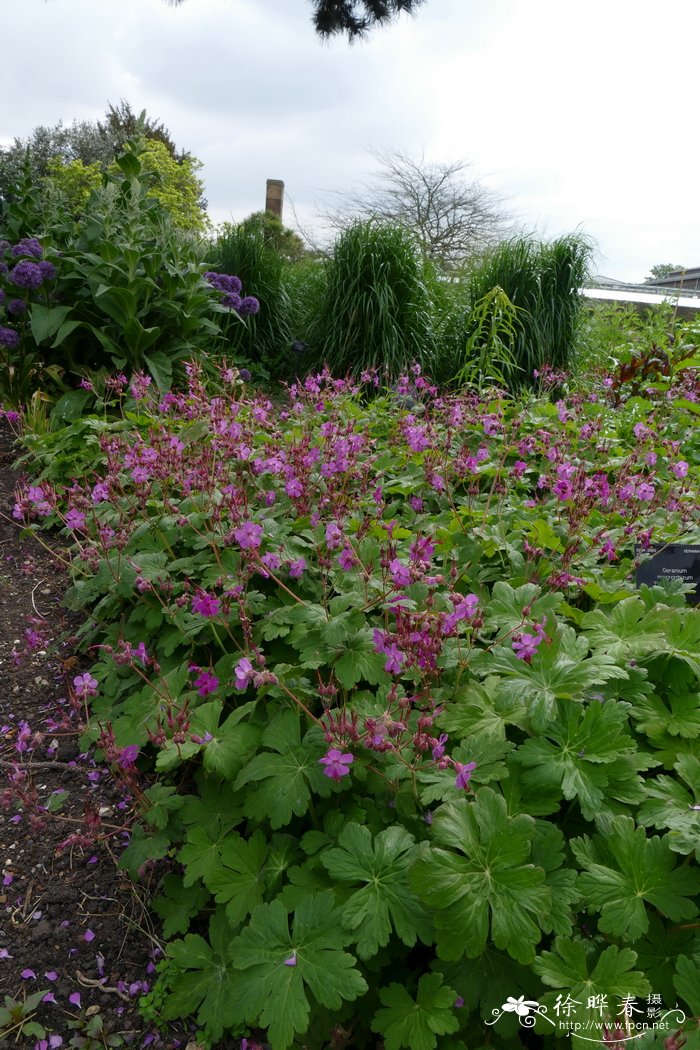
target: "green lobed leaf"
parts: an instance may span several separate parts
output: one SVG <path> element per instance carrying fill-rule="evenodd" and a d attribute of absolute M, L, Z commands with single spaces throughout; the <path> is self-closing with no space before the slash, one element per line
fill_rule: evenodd
<path fill-rule="evenodd" d="M 521 962 L 530 962 L 542 932 L 535 918 L 550 907 L 550 893 L 544 884 L 545 871 L 529 862 L 535 829 L 535 821 L 526 815 L 508 816 L 504 798 L 485 786 L 477 791 L 473 802 L 447 803 L 438 810 L 433 822 L 434 840 L 452 850 L 424 846 L 414 866 L 410 881 L 422 899 L 434 908 L 439 957 L 449 960 L 477 956 L 485 949 L 490 930 L 493 943 Z"/>
<path fill-rule="evenodd" d="M 599 927 L 602 931 L 633 942 L 649 929 L 649 919 L 645 906 L 645 900 L 664 915 L 676 922 L 695 918 L 699 908 L 692 898 L 700 892 L 700 870 L 676 867 L 676 858 L 669 848 L 668 841 L 655 836 L 648 838 L 644 829 L 636 826 L 631 817 L 620 816 L 600 821 L 601 831 L 591 839 L 587 836 L 572 839 L 570 845 L 583 870 L 577 882 L 586 907 L 600 912 Z"/>
<path fill-rule="evenodd" d="M 209 942 L 199 935 L 191 934 L 168 945 L 166 951 L 178 968 L 171 981 L 171 992 L 162 1009 L 162 1017 L 166 1020 L 193 1015 L 213 1039 L 218 1039 L 236 1020 L 237 977 L 232 962 L 232 947 L 229 927 L 222 908 L 218 909 L 212 917 L 209 928 Z"/>
<path fill-rule="evenodd" d="M 408 886 L 408 873 L 417 850 L 412 836 L 402 828 L 395 825 L 381 832 L 373 839 L 369 828 L 350 822 L 340 834 L 338 847 L 321 852 L 321 861 L 333 879 L 342 882 L 365 885 L 350 896 L 342 911 L 344 924 L 356 940 L 358 956 L 368 959 L 389 942 L 392 927 L 404 944 L 412 947 L 419 936 L 426 944 L 431 942 L 432 926 L 425 908 Z"/>
<path fill-rule="evenodd" d="M 637 752 L 637 745 L 627 729 L 627 708 L 610 700 L 603 703 L 592 703 L 584 708 L 558 700 L 556 707 L 556 717 L 539 735 L 524 742 L 513 757 L 513 761 L 524 766 L 523 785 L 533 792 L 539 789 L 559 788 L 565 799 L 577 798 L 585 819 L 593 820 L 608 803 L 610 778 L 607 767 L 619 766 L 621 754 Z"/>
<path fill-rule="evenodd" d="M 238 1022 L 259 1025 L 266 1029 L 273 1050 L 284 1050 L 291 1045 L 296 1034 L 306 1032 L 310 1008 L 307 989 L 321 1005 L 337 1010 L 344 1001 L 352 1001 L 367 990 L 366 982 L 354 965 L 354 957 L 342 950 L 347 939 L 332 893 L 328 891 L 302 901 L 295 911 L 291 931 L 289 927 L 289 913 L 279 901 L 261 905 L 254 911 L 249 924 L 231 943 L 231 956 L 239 975 L 236 983 L 233 1013 Z"/>
<path fill-rule="evenodd" d="M 515 696 L 527 703 L 533 728 L 541 731 L 556 714 L 556 698 L 583 701 L 594 687 L 611 679 L 627 679 L 627 673 L 609 656 L 603 653 L 589 654 L 589 643 L 571 627 L 562 627 L 550 642 L 543 642 L 530 663 L 518 658 L 514 650 L 498 644 L 491 652 L 480 651 L 471 658 L 470 668 L 480 675 L 500 674 L 507 677 L 509 686 Z"/>
<path fill-rule="evenodd" d="M 379 996 L 384 1008 L 377 1011 L 372 1021 L 372 1030 L 383 1035 L 385 1050 L 399 1050 L 404 1047 L 414 1050 L 433 1050 L 437 1045 L 437 1036 L 456 1032 L 460 1024 L 453 1010 L 456 994 L 452 988 L 444 986 L 439 973 L 423 974 L 419 981 L 415 1001 L 401 984 L 394 983 L 379 990 Z"/>

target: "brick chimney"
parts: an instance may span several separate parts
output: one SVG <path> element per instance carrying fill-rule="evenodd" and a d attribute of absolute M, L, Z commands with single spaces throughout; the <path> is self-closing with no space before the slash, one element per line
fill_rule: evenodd
<path fill-rule="evenodd" d="M 282 180 L 268 179 L 266 182 L 266 191 L 265 210 L 272 212 L 282 221 L 284 195 L 284 183 Z"/>

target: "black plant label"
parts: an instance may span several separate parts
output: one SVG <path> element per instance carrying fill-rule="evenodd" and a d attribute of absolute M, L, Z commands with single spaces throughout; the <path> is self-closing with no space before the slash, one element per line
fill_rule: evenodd
<path fill-rule="evenodd" d="M 651 555 L 638 565 L 636 572 L 636 583 L 638 587 L 643 584 L 651 586 L 665 580 L 681 580 L 694 585 L 694 590 L 686 595 L 691 604 L 700 604 L 700 545 L 682 544 L 652 544 L 647 548 L 636 547 L 637 557 Z"/>

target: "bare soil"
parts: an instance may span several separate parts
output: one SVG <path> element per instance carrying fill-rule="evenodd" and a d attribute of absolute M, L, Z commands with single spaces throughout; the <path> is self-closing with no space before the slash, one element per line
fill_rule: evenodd
<path fill-rule="evenodd" d="M 10 432 L 0 430 L 0 1008 L 6 995 L 18 1004 L 43 989 L 45 993 L 30 1016 L 0 1023 L 0 1046 L 47 1050 L 57 1046 L 89 1048 L 116 1045 L 118 1035 L 128 1047 L 197 1048 L 195 1034 L 171 1028 L 165 1034 L 143 1020 L 137 1007 L 139 997 L 151 987 L 161 948 L 148 910 L 150 884 L 134 885 L 118 866 L 119 855 L 127 841 L 131 802 L 123 787 L 80 746 L 80 712 L 71 707 L 69 686 L 73 677 L 83 669 L 75 656 L 75 623 L 61 605 L 69 581 L 60 541 L 26 535 L 12 518 L 13 490 L 19 478 L 12 466 L 15 454 Z M 29 1019 L 44 1026 L 44 1036 L 26 1027 Z"/>

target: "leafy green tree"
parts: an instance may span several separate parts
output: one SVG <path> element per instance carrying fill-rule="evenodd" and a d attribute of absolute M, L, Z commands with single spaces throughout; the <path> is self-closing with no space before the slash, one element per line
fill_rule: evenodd
<path fill-rule="evenodd" d="M 255 234 L 260 233 L 266 246 L 273 249 L 290 261 L 295 261 L 307 252 L 302 238 L 293 230 L 284 226 L 280 218 L 270 210 L 254 212 L 238 225 L 242 232 Z"/>
<path fill-rule="evenodd" d="M 39 126 L 25 141 L 17 137 L 10 146 L 0 150 L 0 203 L 11 203 L 24 197 L 27 185 L 42 186 L 48 190 L 59 188 L 67 194 L 69 210 L 84 201 L 97 183 L 96 172 L 105 173 L 130 142 L 145 140 L 151 160 L 151 169 L 171 184 L 159 195 L 174 204 L 173 187 L 179 187 L 175 217 L 178 225 L 193 229 L 194 213 L 191 195 L 196 191 L 196 204 L 200 214 L 206 207 L 202 183 L 195 175 L 201 164 L 190 153 L 178 151 L 164 124 L 148 116 L 145 110 L 135 113 L 127 101 L 121 100 L 118 106 L 109 105 L 104 121 L 74 121 L 69 127 L 60 122 L 52 127 Z M 47 186 L 43 181 L 48 178 L 55 180 Z"/>
<path fill-rule="evenodd" d="M 194 232 L 204 232 L 208 225 L 208 218 L 202 206 L 203 194 L 203 183 L 196 173 L 203 166 L 199 160 L 189 155 L 184 156 L 180 163 L 176 160 L 161 140 L 149 139 L 144 144 L 139 158 L 145 169 L 154 179 L 148 194 L 158 200 L 168 211 L 177 227 Z"/>
<path fill-rule="evenodd" d="M 56 156 L 49 163 L 47 175 L 43 181 L 47 192 L 55 191 L 71 214 L 76 216 L 83 214 L 91 193 L 102 184 L 102 171 L 99 162 L 87 164 L 82 160 L 77 158 L 67 162 Z"/>

